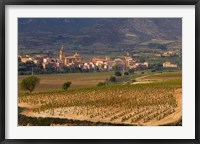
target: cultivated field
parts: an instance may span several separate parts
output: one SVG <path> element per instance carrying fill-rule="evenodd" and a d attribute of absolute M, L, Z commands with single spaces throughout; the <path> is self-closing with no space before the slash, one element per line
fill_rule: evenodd
<path fill-rule="evenodd" d="M 40 84 L 35 90 L 35 92 L 46 92 L 50 91 L 57 90 L 61 89 L 63 83 L 68 81 L 72 82 L 72 83 L 69 89 L 77 88 L 86 87 L 96 86 L 100 81 L 104 81 L 105 79 L 111 77 L 109 76 L 113 75 L 113 72 L 97 72 L 95 73 L 78 73 L 60 74 L 52 74 L 36 75 L 39 79 L 40 77 Z M 18 83 L 19 83 L 27 76 L 18 76 Z M 21 90 L 20 89 L 19 87 L 19 92 L 25 92 Z"/>
<path fill-rule="evenodd" d="M 85 88 L 81 88 L 71 89 L 67 91 L 53 92 L 49 92 L 37 93 L 18 97 L 18 106 L 27 108 L 20 114 L 31 117 L 44 118 L 53 118 L 70 119 L 75 120 L 108 123 L 118 124 L 139 125 L 145 125 L 149 126 L 160 125 L 164 125 L 177 122 L 181 119 L 182 115 L 182 86 L 181 73 L 177 72 L 172 72 L 168 73 L 161 73 L 153 75 L 137 78 L 138 82 L 147 81 L 151 83 L 144 83 L 121 85 L 120 84 L 108 86 L 104 86 L 100 87 L 89 85 L 91 87 Z M 85 76 L 80 78 L 87 79 Z M 106 77 L 108 76 L 102 76 L 102 79 Z M 71 74 L 71 76 L 75 74 Z"/>
<path fill-rule="evenodd" d="M 182 73 L 180 72 L 166 72 L 162 73 L 157 73 L 157 74 L 142 76 L 135 79 L 140 82 L 140 81 L 144 82 L 145 81 L 147 82 L 148 81 L 152 82 L 157 81 L 161 81 L 159 82 L 163 81 L 176 80 L 180 80 L 182 77 Z"/>

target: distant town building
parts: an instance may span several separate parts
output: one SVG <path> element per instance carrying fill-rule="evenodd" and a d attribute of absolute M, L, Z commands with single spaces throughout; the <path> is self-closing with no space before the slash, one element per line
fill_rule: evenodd
<path fill-rule="evenodd" d="M 173 51 L 168 51 L 164 53 L 163 52 L 162 56 L 173 56 L 177 54 Z"/>
<path fill-rule="evenodd" d="M 81 63 L 82 61 L 82 59 L 78 53 L 73 54 L 75 55 L 65 57 L 65 59 L 64 64 L 67 65 L 73 65 L 71 64 L 77 65 Z"/>
<path fill-rule="evenodd" d="M 36 59 L 35 59 L 32 61 L 36 64 L 39 64 L 39 61 Z"/>
<path fill-rule="evenodd" d="M 154 56 L 159 57 L 163 56 L 161 55 L 163 54 L 154 54 Z"/>
<path fill-rule="evenodd" d="M 56 62 L 56 67 L 59 68 L 63 68 L 64 67 L 64 63 L 62 62 Z"/>
<path fill-rule="evenodd" d="M 143 65 L 146 65 L 144 66 L 149 67 L 149 63 L 148 62 L 144 62 Z"/>
<path fill-rule="evenodd" d="M 45 58 L 43 59 L 43 63 L 46 64 L 50 63 L 50 58 L 46 57 L 48 58 Z"/>
<path fill-rule="evenodd" d="M 174 68 L 178 66 L 175 64 L 170 63 L 172 62 L 164 62 L 163 65 L 163 67 L 174 67 Z"/>
<path fill-rule="evenodd" d="M 60 53 L 59 57 L 61 62 L 64 62 L 64 65 L 68 66 L 71 65 L 75 65 L 78 66 L 81 62 L 82 64 L 82 59 L 80 55 L 77 53 L 73 54 L 75 55 L 69 56 L 68 56 L 65 54 L 63 46 L 62 46 L 60 50 Z"/>
<path fill-rule="evenodd" d="M 102 64 L 109 61 L 107 60 L 109 59 L 104 58 L 106 59 L 101 58 L 93 57 L 91 61 L 92 62 L 96 64 Z"/>
<path fill-rule="evenodd" d="M 100 69 L 106 69 L 111 70 L 113 65 L 110 65 L 110 58 L 106 57 L 105 58 L 101 58 L 93 57 L 91 60 L 91 61 L 94 65 Z"/>
<path fill-rule="evenodd" d="M 85 70 L 97 70 L 98 67 L 92 62 L 87 62 L 83 63 L 83 64 L 82 68 Z"/>
<path fill-rule="evenodd" d="M 21 58 L 21 62 L 26 63 L 28 61 L 32 61 L 32 59 L 28 56 L 30 55 L 22 55 Z"/>
<path fill-rule="evenodd" d="M 46 63 L 42 63 L 43 70 L 44 69 L 46 69 L 47 64 Z"/>
<path fill-rule="evenodd" d="M 115 60 L 114 58 L 115 64 L 116 65 L 122 67 L 120 68 L 125 68 L 125 61 L 124 60 L 120 58 L 116 58 Z"/>
<path fill-rule="evenodd" d="M 60 58 L 53 58 L 53 57 L 42 54 L 38 54 L 31 58 L 29 55 L 23 55 L 18 57 L 18 61 L 21 62 L 19 61 L 26 63 L 27 61 L 31 61 L 35 63 L 37 65 L 42 65 L 43 69 L 47 69 L 62 70 L 66 68 L 64 67 L 68 67 L 79 68 L 76 70 L 111 70 L 115 69 L 120 68 L 124 70 L 126 69 L 127 70 L 133 68 L 138 68 L 145 69 L 149 67 L 148 63 L 147 62 L 141 63 L 129 56 L 129 53 L 127 53 L 127 56 L 113 59 L 112 60 L 108 57 L 102 58 L 97 57 L 93 57 L 90 61 L 86 62 L 81 58 L 80 54 L 76 53 L 73 55 L 67 55 L 64 50 L 64 48 L 62 45 L 60 50 L 59 57 Z M 167 63 L 162 65 L 165 67 L 176 67 L 178 66 L 170 63 Z"/>
<path fill-rule="evenodd" d="M 145 69 L 149 68 L 148 67 L 148 63 L 146 62 L 142 63 L 136 63 L 136 68 Z"/>
<path fill-rule="evenodd" d="M 145 69 L 149 67 L 147 66 L 149 66 L 147 62 L 141 63 L 140 63 L 136 60 L 135 60 L 128 56 L 124 56 L 126 57 L 123 59 L 125 59 L 126 69 L 138 68 Z"/>

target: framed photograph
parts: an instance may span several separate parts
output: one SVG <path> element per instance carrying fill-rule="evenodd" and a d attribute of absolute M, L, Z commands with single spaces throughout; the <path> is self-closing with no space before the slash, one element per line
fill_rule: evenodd
<path fill-rule="evenodd" d="M 14 0 L 1 1 L 1 34 L 0 39 L 1 47 L 0 52 L 1 56 L 1 78 L 0 135 L 1 143 L 114 143 L 178 143 L 199 144 L 199 137 L 199 82 L 199 37 L 200 31 L 199 27 L 200 5 L 199 0 L 180 0 L 170 1 L 146 0 L 120 1 L 62 0 L 57 1 L 49 0 L 34 1 Z"/>

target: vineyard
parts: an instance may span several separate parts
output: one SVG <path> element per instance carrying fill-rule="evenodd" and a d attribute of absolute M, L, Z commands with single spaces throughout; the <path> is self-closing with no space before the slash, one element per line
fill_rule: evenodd
<path fill-rule="evenodd" d="M 143 84 L 131 85 L 116 85 L 101 87 L 96 87 L 73 89 L 67 91 L 59 92 L 51 92 L 39 93 L 31 94 L 27 96 L 20 96 L 18 99 L 18 107 L 25 107 L 28 109 L 20 113 L 23 115 L 34 117 L 70 119 L 79 120 L 84 120 L 94 122 L 100 122 L 118 124 L 141 125 L 163 125 L 167 123 L 173 122 L 181 118 L 181 100 L 181 87 L 182 83 L 181 79 L 177 79 L 161 82 L 147 83 Z M 178 96 L 179 102 L 177 99 Z"/>

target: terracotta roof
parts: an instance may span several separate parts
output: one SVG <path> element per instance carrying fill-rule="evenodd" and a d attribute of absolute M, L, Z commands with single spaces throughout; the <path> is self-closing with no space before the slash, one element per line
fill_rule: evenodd
<path fill-rule="evenodd" d="M 77 57 L 72 56 L 68 56 L 64 58 L 74 58 L 75 59 Z"/>
<path fill-rule="evenodd" d="M 94 57 L 92 58 L 92 62 L 103 61 L 103 62 L 107 62 L 107 60 L 105 59 Z"/>
<path fill-rule="evenodd" d="M 129 62 L 137 62 L 137 60 L 129 60 Z"/>
<path fill-rule="evenodd" d="M 171 64 L 171 62 L 165 62 L 162 64 Z"/>

